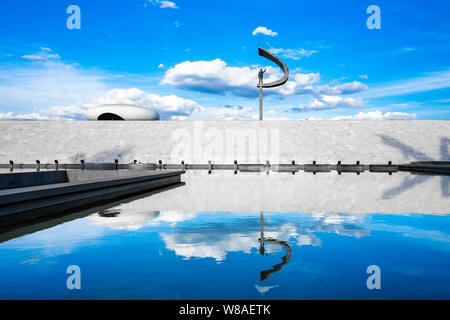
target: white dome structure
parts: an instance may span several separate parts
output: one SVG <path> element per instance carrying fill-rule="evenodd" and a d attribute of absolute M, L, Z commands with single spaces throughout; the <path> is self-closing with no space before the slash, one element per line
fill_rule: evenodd
<path fill-rule="evenodd" d="M 151 121 L 160 120 L 159 114 L 155 111 L 144 107 L 132 105 L 122 104 L 116 104 L 112 105 L 103 105 L 95 107 L 88 109 L 86 117 L 87 117 L 87 120 L 95 121 L 108 120 L 115 120 L 138 121 Z"/>

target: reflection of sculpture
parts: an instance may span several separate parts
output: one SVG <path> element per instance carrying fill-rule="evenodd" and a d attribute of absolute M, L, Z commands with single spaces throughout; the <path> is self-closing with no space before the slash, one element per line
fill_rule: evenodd
<path fill-rule="evenodd" d="M 285 63 L 277 57 L 268 51 L 260 47 L 259 48 L 259 55 L 264 57 L 274 62 L 281 68 L 284 73 L 283 77 L 279 80 L 264 84 L 263 81 L 264 72 L 267 71 L 261 69 L 258 74 L 259 82 L 257 86 L 259 89 L 259 120 L 263 120 L 263 112 L 262 101 L 263 97 L 262 88 L 271 88 L 275 87 L 280 86 L 286 83 L 289 77 L 289 70 Z"/>
<path fill-rule="evenodd" d="M 272 238 L 264 238 L 264 219 L 263 212 L 260 213 L 261 225 L 261 238 L 259 239 L 260 245 L 260 255 L 264 255 L 265 252 L 264 243 L 268 242 L 271 243 L 278 244 L 284 247 L 286 251 L 286 255 L 281 258 L 282 262 L 278 264 L 273 266 L 270 270 L 261 271 L 261 281 L 267 280 L 271 274 L 280 271 L 284 265 L 288 264 L 291 256 L 291 249 L 289 245 L 284 241 L 277 240 Z"/>
<path fill-rule="evenodd" d="M 384 144 L 397 149 L 401 151 L 405 156 L 409 158 L 411 157 L 418 161 L 438 161 L 445 162 L 450 161 L 449 147 L 450 143 L 450 139 L 445 138 L 441 138 L 440 143 L 440 150 L 441 158 L 440 160 L 436 160 L 424 153 L 414 148 L 403 143 L 395 138 L 383 135 L 379 135 Z M 399 186 L 385 191 L 382 196 L 383 199 L 390 199 L 396 197 L 402 193 L 416 185 L 426 181 L 432 177 L 432 175 L 420 175 L 413 178 L 405 177 L 402 184 Z M 441 177 L 441 187 L 442 197 L 450 197 L 450 177 L 443 175 Z"/>

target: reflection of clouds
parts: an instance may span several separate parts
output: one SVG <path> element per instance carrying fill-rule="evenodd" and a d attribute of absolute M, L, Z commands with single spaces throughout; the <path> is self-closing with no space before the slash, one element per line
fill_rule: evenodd
<path fill-rule="evenodd" d="M 259 248 L 260 244 L 258 240 L 261 236 L 260 229 L 260 218 L 256 215 L 250 216 L 238 214 L 224 215 L 220 213 L 193 213 L 173 211 L 156 212 L 148 210 L 145 201 L 138 200 L 111 208 L 108 212 L 120 212 L 113 215 L 95 214 L 88 217 L 89 221 L 95 225 L 106 227 L 116 230 L 137 230 L 144 227 L 155 227 L 169 224 L 172 228 L 170 232 L 165 232 L 160 235 L 167 249 L 186 259 L 195 258 L 211 258 L 219 262 L 225 260 L 227 253 L 232 252 L 250 253 L 253 248 Z M 303 215 L 292 215 L 292 220 L 286 221 L 284 218 L 277 222 L 277 214 L 266 215 L 267 219 L 264 229 L 264 237 L 285 241 L 295 238 L 297 246 L 321 246 L 321 240 L 315 233 L 323 232 L 360 238 L 369 235 L 369 231 L 355 225 L 365 220 L 363 215 L 354 215 L 334 213 L 330 214 L 323 214 L 307 215 L 308 219 L 301 219 L 300 223 L 293 222 Z M 266 253 L 282 252 L 282 247 L 269 244 L 266 248 Z M 214 219 L 210 219 L 213 214 Z"/>
<path fill-rule="evenodd" d="M 94 242 L 106 234 L 107 230 L 102 227 L 96 226 L 90 223 L 85 219 L 78 219 L 70 222 L 61 224 L 46 230 L 39 231 L 25 236 L 13 239 L 1 244 L 1 249 L 28 250 L 38 250 L 39 257 L 35 259 L 41 259 L 41 255 L 44 257 L 48 257 L 72 253 L 73 250 L 81 245 L 86 245 L 87 243 Z"/>
<path fill-rule="evenodd" d="M 323 224 L 334 224 L 353 223 L 362 222 L 365 216 L 347 214 L 331 213 L 327 214 L 314 214 L 314 218 L 323 222 Z"/>
<path fill-rule="evenodd" d="M 154 211 L 142 212 L 128 212 L 124 213 L 119 210 L 115 210 L 115 215 L 107 215 L 103 212 L 93 215 L 89 216 L 88 218 L 92 223 L 96 225 L 109 227 L 113 229 L 120 230 L 137 230 L 141 228 L 154 219 L 158 217 L 159 213 Z"/>
<path fill-rule="evenodd" d="M 433 245 L 436 245 L 436 243 L 442 243 L 447 250 L 450 250 L 450 247 L 448 247 L 448 243 L 450 243 L 450 238 L 448 233 L 435 230 L 429 230 L 416 228 L 411 226 L 401 225 L 396 225 L 384 224 L 378 223 L 380 224 L 375 224 L 370 228 L 373 230 L 388 232 L 396 233 L 397 234 L 401 234 L 405 237 L 430 240 L 433 242 Z"/>
<path fill-rule="evenodd" d="M 108 227 L 117 230 L 129 230 L 131 231 L 140 229 L 144 227 L 157 225 L 165 223 L 173 224 L 184 221 L 193 219 L 198 213 L 192 213 L 173 211 L 162 212 L 146 210 L 146 209 L 134 206 L 130 206 L 131 203 L 127 203 L 108 210 L 108 212 L 120 212 L 113 215 L 108 215 L 103 212 L 99 212 L 98 214 L 92 215 L 87 218 L 90 222 L 96 225 Z"/>
<path fill-rule="evenodd" d="M 238 226 L 227 223 L 215 223 L 212 227 L 202 226 L 197 226 L 186 228 L 175 228 L 172 233 L 163 233 L 161 236 L 166 245 L 166 248 L 187 259 L 194 258 L 212 258 L 219 262 L 224 260 L 228 252 L 239 252 L 250 253 L 253 248 L 259 248 L 259 239 L 261 235 L 259 228 L 259 219 L 254 219 L 251 224 L 245 223 Z M 274 226 L 266 226 L 265 231 L 265 237 L 288 240 L 291 237 L 297 235 L 297 229 L 295 225 L 291 223 L 286 223 Z M 268 246 L 266 252 L 271 253 L 282 251 L 280 246 Z"/>
<path fill-rule="evenodd" d="M 272 289 L 279 287 L 278 285 L 268 286 L 263 286 L 255 285 L 256 290 L 262 295 L 263 295 Z"/>
<path fill-rule="evenodd" d="M 300 246 L 319 246 L 321 245 L 321 241 L 320 238 L 319 238 L 313 234 L 302 234 L 297 237 L 297 245 Z"/>
<path fill-rule="evenodd" d="M 364 219 L 364 215 L 360 215 L 342 214 L 333 213 L 331 214 L 322 214 L 312 215 L 317 220 L 313 229 L 314 232 L 318 232 L 335 233 L 339 235 L 359 238 L 371 235 L 370 234 L 370 231 L 361 227 L 356 224 L 362 223 Z"/>
<path fill-rule="evenodd" d="M 195 234 L 190 234 L 188 238 L 183 235 L 177 234 L 162 234 L 161 236 L 166 245 L 166 248 L 175 252 L 179 256 L 189 259 L 194 257 L 197 258 L 212 258 L 219 262 L 225 259 L 227 252 L 240 252 L 249 253 L 252 248 L 258 247 L 258 233 L 247 235 L 242 235 L 237 233 L 224 236 L 223 238 L 214 242 L 208 240 L 208 234 L 197 233 Z"/>
<path fill-rule="evenodd" d="M 261 236 L 260 231 L 260 222 L 257 216 L 240 223 L 217 222 L 212 225 L 197 225 L 194 219 L 189 227 L 175 227 L 171 233 L 160 234 L 166 245 L 166 248 L 187 259 L 194 258 L 212 258 L 219 262 L 225 260 L 227 253 L 232 252 L 239 252 L 250 253 L 253 248 L 259 248 L 260 244 L 258 240 Z M 321 246 L 321 240 L 315 233 L 323 232 L 354 237 L 358 238 L 369 235 L 369 231 L 355 225 L 363 221 L 364 217 L 360 215 L 332 214 L 321 214 L 309 216 L 309 220 L 298 223 L 282 221 L 277 222 L 269 218 L 277 216 L 267 215 L 269 223 L 264 226 L 264 237 L 285 241 L 295 238 L 297 246 Z M 269 245 L 265 248 L 267 253 L 274 253 L 283 250 L 280 246 Z M 223 220 L 219 214 L 218 221 Z M 297 220 L 295 214 L 292 220 Z"/>

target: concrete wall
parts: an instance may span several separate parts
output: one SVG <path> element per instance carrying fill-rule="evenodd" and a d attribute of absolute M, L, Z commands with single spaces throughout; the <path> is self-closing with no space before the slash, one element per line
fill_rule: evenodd
<path fill-rule="evenodd" d="M 450 141 L 450 126 L 448 121 L 249 121 L 175 121 L 139 122 L 37 121 L 0 121 L 0 163 L 7 163 L 10 159 L 17 163 L 52 162 L 56 159 L 63 163 L 78 163 L 81 158 L 89 162 L 109 162 L 118 157 L 121 163 L 130 162 L 135 159 L 142 162 L 155 162 L 159 161 L 179 163 L 182 159 L 188 163 L 207 163 L 208 159 L 216 163 L 232 163 L 234 159 L 242 163 L 264 163 L 268 159 L 273 163 L 286 163 L 294 160 L 298 163 L 309 163 L 315 160 L 321 163 L 334 163 L 340 160 L 344 162 L 352 163 L 358 160 L 365 164 L 374 163 L 384 163 L 390 160 L 397 164 L 421 160 L 433 160 L 450 161 L 449 151 Z"/>

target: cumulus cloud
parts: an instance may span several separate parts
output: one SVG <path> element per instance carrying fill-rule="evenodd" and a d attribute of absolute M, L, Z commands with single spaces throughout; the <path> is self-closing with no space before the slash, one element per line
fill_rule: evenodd
<path fill-rule="evenodd" d="M 254 113 L 250 107 L 245 108 L 241 106 L 234 106 L 228 105 L 223 108 L 217 109 L 212 110 L 211 112 L 214 118 L 220 120 L 257 120 L 258 116 Z"/>
<path fill-rule="evenodd" d="M 258 26 L 252 33 L 252 35 L 263 34 L 268 36 L 272 36 L 273 37 L 278 35 L 278 33 L 273 31 L 272 30 L 262 26 Z"/>
<path fill-rule="evenodd" d="M 161 95 L 144 92 L 136 88 L 126 89 L 111 89 L 111 84 L 107 85 L 108 80 L 121 78 L 122 74 L 112 74 L 99 70 L 89 70 L 81 68 L 78 64 L 69 64 L 59 59 L 59 55 L 52 53 L 52 49 L 43 47 L 36 55 L 41 58 L 26 58 L 31 61 L 15 65 L 10 64 L 0 65 L 0 95 L 2 99 L 0 103 L 0 119 L 37 120 L 75 119 L 85 119 L 85 115 L 88 108 L 103 104 L 134 104 L 151 108 L 159 112 L 162 119 L 169 119 L 174 116 L 188 116 L 195 111 L 202 111 L 203 107 L 193 100 L 181 98 L 175 95 Z M 10 112 L 13 105 L 15 112 Z"/>
<path fill-rule="evenodd" d="M 11 112 L 7 112 L 7 113 L 0 112 L 0 120 L 50 120 L 50 118 L 44 115 L 38 113 L 20 114 L 15 114 Z"/>
<path fill-rule="evenodd" d="M 291 111 L 296 112 L 320 111 L 325 110 L 329 110 L 339 108 L 355 108 L 364 106 L 363 100 L 359 98 L 348 97 L 344 97 L 328 95 L 322 95 L 319 97 L 314 98 L 308 105 L 295 108 L 292 108 Z"/>
<path fill-rule="evenodd" d="M 155 6 L 159 6 L 159 8 L 164 8 L 179 9 L 179 8 L 174 2 L 170 1 L 153 0 L 149 0 L 149 2 L 153 4 Z"/>
<path fill-rule="evenodd" d="M 286 49 L 276 48 L 272 48 L 268 51 L 276 55 L 280 55 L 280 57 L 288 59 L 298 60 L 304 57 L 309 57 L 318 51 L 314 50 L 307 50 L 302 48 L 298 49 Z"/>
<path fill-rule="evenodd" d="M 231 93 L 236 95 L 249 97 L 257 95 L 257 89 L 258 69 L 251 69 L 248 67 L 229 67 L 225 62 L 220 59 L 216 59 L 211 61 L 186 61 L 176 65 L 166 71 L 162 84 L 168 84 L 182 88 L 200 92 L 223 94 Z M 267 72 L 279 72 L 274 68 L 270 68 Z"/>
<path fill-rule="evenodd" d="M 236 67 L 228 66 L 226 62 L 220 59 L 216 59 L 211 61 L 186 61 L 178 64 L 166 71 L 162 84 L 169 84 L 179 88 L 201 92 L 219 94 L 231 94 L 244 97 L 255 97 L 259 94 L 256 86 L 259 69 L 257 66 L 249 67 Z M 290 79 L 284 86 L 268 90 L 266 90 L 265 95 L 277 94 L 286 95 L 292 95 L 311 94 L 316 95 L 325 94 L 330 95 L 349 94 L 359 92 L 368 88 L 358 81 L 333 86 L 327 85 L 316 85 L 320 80 L 320 73 L 312 73 L 306 74 L 298 73 L 291 75 Z M 282 78 L 281 72 L 278 68 L 270 67 L 266 67 L 266 74 L 265 82 L 270 82 Z"/>
<path fill-rule="evenodd" d="M 194 101 L 189 99 L 185 99 L 174 95 L 161 96 L 156 94 L 147 93 L 137 88 L 133 88 L 129 89 L 114 89 L 109 91 L 104 95 L 94 101 L 93 105 L 112 104 L 133 104 L 146 107 L 151 108 L 159 112 L 163 118 L 169 118 L 172 116 L 189 116 L 192 112 L 205 110 L 204 108 Z"/>
<path fill-rule="evenodd" d="M 156 94 L 147 93 L 137 88 L 129 89 L 113 89 L 108 91 L 103 95 L 87 103 L 79 103 L 72 105 L 63 105 L 46 108 L 37 109 L 33 113 L 27 114 L 0 113 L 0 119 L 12 119 L 55 120 L 59 119 L 66 120 L 70 120 L 85 119 L 85 114 L 90 107 L 107 104 L 126 104 L 137 105 L 150 108 L 160 113 L 162 119 L 178 119 L 176 120 L 186 119 L 193 111 L 204 111 L 204 108 L 194 101 L 189 99 L 185 99 L 174 95 L 161 96 Z"/>
<path fill-rule="evenodd" d="M 378 111 L 360 112 L 354 116 L 341 116 L 335 117 L 331 120 L 413 120 L 417 118 L 417 115 L 414 113 L 391 112 L 382 113 L 381 111 L 377 110 Z"/>

